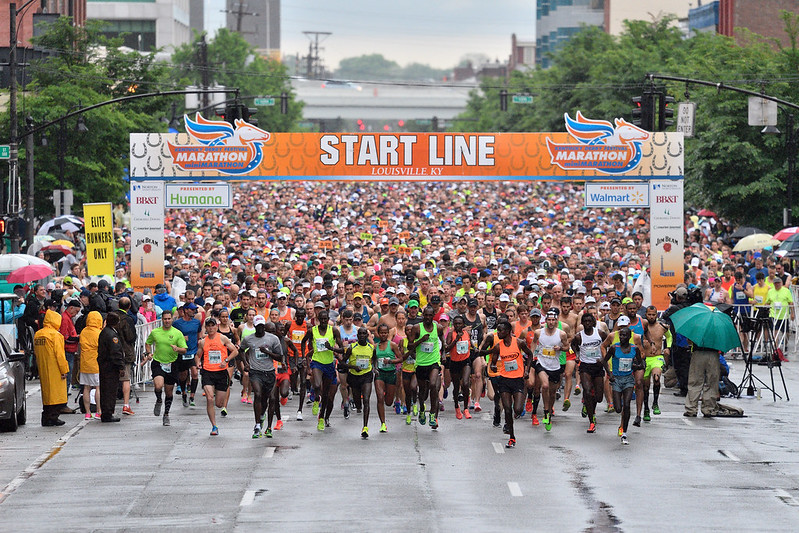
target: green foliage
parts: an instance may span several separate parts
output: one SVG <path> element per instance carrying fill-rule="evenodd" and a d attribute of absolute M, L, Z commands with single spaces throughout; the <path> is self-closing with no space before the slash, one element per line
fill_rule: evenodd
<path fill-rule="evenodd" d="M 393 80 L 422 81 L 441 80 L 445 76 L 449 75 L 449 69 L 436 69 L 427 65 L 415 63 L 402 67 L 397 63 L 387 59 L 379 53 L 343 59 L 339 62 L 339 67 L 332 76 L 337 79 L 350 80 Z"/>
<path fill-rule="evenodd" d="M 209 86 L 218 85 L 231 88 L 239 88 L 240 97 L 271 96 L 276 98 L 275 106 L 258 108 L 257 116 L 259 127 L 270 131 L 293 131 L 302 114 L 302 103 L 296 100 L 291 88 L 286 67 L 279 62 L 271 59 L 266 59 L 256 54 L 253 48 L 237 33 L 222 28 L 207 45 L 207 54 L 209 69 Z M 202 72 L 199 53 L 202 34 L 196 34 L 192 43 L 178 47 L 171 58 L 176 67 L 171 72 L 172 81 L 182 87 L 191 86 L 202 86 Z M 284 91 L 289 95 L 288 114 L 282 115 L 278 98 Z M 242 101 L 252 107 L 252 99 L 246 98 Z M 205 112 L 205 116 L 212 116 L 213 112 Z"/>
<path fill-rule="evenodd" d="M 723 36 L 704 33 L 685 39 L 666 17 L 655 22 L 627 21 L 623 34 L 615 38 L 594 27 L 586 27 L 551 56 L 552 68 L 524 73 L 514 72 L 506 84 L 497 80 L 484 80 L 479 90 L 473 91 L 464 113 L 454 121 L 453 128 L 462 131 L 564 131 L 564 112 L 573 115 L 578 109 L 589 118 L 631 118 L 631 96 L 642 94 L 646 73 L 654 73 L 712 81 L 766 93 L 791 102 L 799 102 L 799 88 L 794 84 L 799 67 L 799 15 L 785 12 L 781 17 L 790 44 L 785 48 L 754 34 L 745 35 L 741 44 Z M 690 101 L 697 102 L 695 137 L 686 140 L 685 181 L 688 203 L 697 207 L 707 207 L 735 222 L 776 230 L 780 228 L 785 199 L 787 171 L 785 136 L 762 136 L 759 128 L 747 126 L 747 96 L 704 86 L 690 85 Z M 506 88 L 509 93 L 534 93 L 534 106 L 509 104 L 505 114 L 499 110 L 499 88 Z M 679 101 L 685 100 L 686 84 L 657 82 Z M 784 109 L 780 114 L 780 129 L 785 133 L 784 121 L 787 113 Z"/>

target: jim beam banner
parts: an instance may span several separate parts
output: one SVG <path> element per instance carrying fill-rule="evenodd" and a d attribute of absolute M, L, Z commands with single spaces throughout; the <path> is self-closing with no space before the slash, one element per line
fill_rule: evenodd
<path fill-rule="evenodd" d="M 669 305 L 668 293 L 674 290 L 676 285 L 684 281 L 683 257 L 684 247 L 683 192 L 683 180 L 653 180 L 649 182 L 650 220 L 650 259 L 652 286 L 652 303 L 660 310 L 665 310 Z"/>
<path fill-rule="evenodd" d="M 87 265 L 87 271 L 90 276 L 113 276 L 115 272 L 114 239 L 113 230 L 112 203 L 92 203 L 83 205 L 83 210 L 85 225 L 85 234 Z"/>
<path fill-rule="evenodd" d="M 131 181 L 131 284 L 135 289 L 152 288 L 164 281 L 164 181 L 137 182 Z"/>

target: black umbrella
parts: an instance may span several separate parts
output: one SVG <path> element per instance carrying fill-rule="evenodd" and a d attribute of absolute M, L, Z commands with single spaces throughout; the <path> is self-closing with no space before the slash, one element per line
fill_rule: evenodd
<path fill-rule="evenodd" d="M 729 238 L 736 239 L 740 239 L 746 236 L 754 234 L 765 233 L 770 233 L 758 228 L 754 227 L 740 226 L 742 227 L 737 228 Z"/>
<path fill-rule="evenodd" d="M 789 252 L 799 250 L 799 234 L 795 234 L 787 239 L 779 246 L 778 250 L 783 250 Z"/>

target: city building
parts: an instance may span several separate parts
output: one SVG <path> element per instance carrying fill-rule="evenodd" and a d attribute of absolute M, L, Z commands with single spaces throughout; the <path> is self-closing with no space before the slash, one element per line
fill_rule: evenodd
<path fill-rule="evenodd" d="M 784 46 L 790 46 L 789 38 L 780 19 L 780 12 L 784 10 L 795 13 L 799 11 L 799 0 L 718 0 L 704 3 L 700 0 L 698 5 L 689 11 L 689 29 L 691 33 L 709 31 L 733 37 L 740 42 L 743 37 L 738 28 L 745 28 L 757 34 L 770 39 L 776 39 Z"/>
<path fill-rule="evenodd" d="M 688 18 L 689 9 L 697 4 L 697 0 L 605 0 L 605 16 L 604 27 L 606 32 L 612 35 L 618 35 L 624 31 L 624 20 L 637 20 L 652 21 L 661 19 L 666 16 L 676 16 L 675 24 Z"/>
<path fill-rule="evenodd" d="M 535 57 L 536 65 L 546 68 L 550 66 L 549 53 L 556 51 L 568 40 L 585 26 L 597 26 L 604 27 L 605 17 L 604 11 L 606 0 L 537 0 L 536 11 L 536 42 Z"/>
<path fill-rule="evenodd" d="M 104 21 L 106 25 L 103 30 L 108 37 L 123 36 L 124 45 L 136 50 L 149 52 L 154 48 L 162 49 L 165 53 L 170 54 L 180 45 L 190 42 L 191 37 L 189 0 L 87 0 L 87 18 Z"/>
<path fill-rule="evenodd" d="M 536 48 L 536 40 L 521 40 L 517 38 L 516 34 L 512 34 L 511 39 L 511 52 L 508 67 L 509 71 L 518 70 L 527 70 L 535 68 Z"/>

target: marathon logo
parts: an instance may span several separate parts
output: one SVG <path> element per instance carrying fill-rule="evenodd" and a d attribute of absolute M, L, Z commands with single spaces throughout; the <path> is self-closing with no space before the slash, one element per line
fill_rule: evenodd
<path fill-rule="evenodd" d="M 575 119 L 564 113 L 566 129 L 580 144 L 558 144 L 547 138 L 547 144 L 552 164 L 564 170 L 594 170 L 608 174 L 624 174 L 637 167 L 642 157 L 641 142 L 649 138 L 649 133 L 621 119 L 615 119 L 615 126 L 608 121 L 592 120 L 586 118 L 578 111 Z"/>

